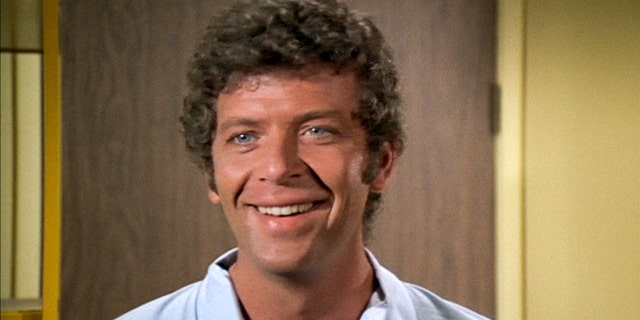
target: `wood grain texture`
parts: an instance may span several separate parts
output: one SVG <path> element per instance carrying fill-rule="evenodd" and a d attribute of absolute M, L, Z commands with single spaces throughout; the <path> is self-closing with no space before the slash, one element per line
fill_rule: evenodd
<path fill-rule="evenodd" d="M 199 34 L 214 11 L 232 1 L 183 0 L 61 1 L 61 32 L 63 76 L 63 247 L 61 319 L 110 319 L 142 303 L 202 278 L 213 259 L 235 243 L 221 212 L 207 202 L 205 180 L 187 158 L 177 121 L 185 86 L 186 65 Z M 408 144 L 376 225 L 371 247 L 384 264 L 403 278 L 493 317 L 494 310 L 493 239 L 493 152 L 489 121 L 489 86 L 493 78 L 494 3 L 490 1 L 419 1 L 353 0 L 354 7 L 372 14 L 394 48 L 402 76 Z"/>
<path fill-rule="evenodd" d="M 494 300 L 493 181 L 493 140 L 490 130 L 490 87 L 494 77 L 494 50 L 495 4 L 491 1 L 382 1 L 352 0 L 356 6 L 371 14 L 385 34 L 396 54 L 403 89 L 407 139 L 407 149 L 400 161 L 393 184 L 387 193 L 383 210 L 378 216 L 371 248 L 386 266 L 406 280 L 424 286 L 438 294 L 492 317 L 495 311 Z"/>
<path fill-rule="evenodd" d="M 196 1 L 62 1 L 62 10 L 64 173 L 63 184 L 63 251 L 61 319 L 111 319 L 131 308 L 203 277 L 208 266 L 217 255 L 233 246 L 234 241 L 221 212 L 207 202 L 204 179 L 195 167 L 188 161 L 179 129 L 178 117 L 184 90 L 186 63 L 207 20 L 202 18 L 223 3 Z"/>

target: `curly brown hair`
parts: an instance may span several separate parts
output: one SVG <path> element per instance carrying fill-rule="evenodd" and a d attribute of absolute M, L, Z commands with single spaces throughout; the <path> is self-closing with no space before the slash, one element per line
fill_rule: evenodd
<path fill-rule="evenodd" d="M 367 18 L 354 13 L 342 2 L 335 0 L 254 0 L 240 2 L 216 17 L 211 21 L 191 60 L 188 75 L 189 92 L 184 100 L 183 113 L 180 119 L 186 140 L 186 145 L 195 161 L 207 173 L 210 189 L 216 190 L 213 175 L 213 159 L 211 149 L 217 126 L 216 107 L 218 95 L 230 86 L 232 79 L 242 76 L 263 74 L 275 69 L 297 71 L 309 66 L 321 64 L 333 67 L 336 71 L 347 70 L 355 72 L 360 86 L 360 104 L 358 116 L 367 134 L 368 152 L 368 165 L 362 176 L 364 183 L 370 183 L 377 173 L 378 164 L 384 143 L 388 142 L 399 155 L 402 151 L 404 140 L 399 108 L 400 100 L 397 88 L 398 77 L 389 49 L 377 27 Z M 381 200 L 381 194 L 371 192 L 365 210 L 365 223 L 367 227 Z"/>

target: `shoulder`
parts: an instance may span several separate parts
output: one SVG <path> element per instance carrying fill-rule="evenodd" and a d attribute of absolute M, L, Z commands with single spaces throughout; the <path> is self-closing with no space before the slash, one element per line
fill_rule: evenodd
<path fill-rule="evenodd" d="M 201 281 L 197 282 L 145 304 L 121 316 L 116 320 L 143 320 L 150 319 L 167 320 L 182 319 L 186 320 L 197 319 L 211 319 L 218 320 L 241 319 L 240 309 L 227 271 L 230 265 L 234 263 L 236 258 L 236 251 L 231 251 L 216 260 L 209 268 L 206 277 Z"/>
<path fill-rule="evenodd" d="M 381 288 L 389 319 L 433 320 L 461 320 L 488 319 L 462 306 L 447 300 L 426 289 L 416 285 L 404 282 L 397 278 L 393 273 L 382 266 L 371 253 L 367 251 L 370 261 L 374 268 L 376 276 Z"/>
<path fill-rule="evenodd" d="M 489 319 L 467 308 L 443 298 L 424 288 L 408 283 L 403 283 L 404 286 L 415 311 L 417 319 L 441 319 L 458 320 Z"/>
<path fill-rule="evenodd" d="M 117 318 L 117 320 L 125 320 L 134 319 L 139 320 L 150 319 L 196 319 L 197 302 L 197 298 L 202 282 L 197 282 L 140 306 Z"/>

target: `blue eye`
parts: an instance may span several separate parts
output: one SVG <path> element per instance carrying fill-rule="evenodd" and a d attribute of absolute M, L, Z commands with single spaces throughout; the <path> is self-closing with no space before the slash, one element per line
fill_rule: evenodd
<path fill-rule="evenodd" d="M 315 128 L 311 128 L 307 131 L 310 135 L 320 137 L 326 136 L 332 133 L 328 130 L 327 129 L 314 127 Z"/>
<path fill-rule="evenodd" d="M 239 144 L 248 144 L 253 142 L 257 139 L 256 138 L 254 135 L 246 133 L 241 133 L 243 134 L 239 134 L 233 137 L 233 141 Z"/>

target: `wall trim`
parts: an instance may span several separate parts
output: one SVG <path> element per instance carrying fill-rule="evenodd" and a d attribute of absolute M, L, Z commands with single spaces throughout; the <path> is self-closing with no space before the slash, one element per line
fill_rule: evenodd
<path fill-rule="evenodd" d="M 59 0 L 43 0 L 43 7 L 44 89 L 44 181 L 43 276 L 42 282 L 43 290 L 43 304 L 42 317 L 46 320 L 59 320 L 59 307 L 61 268 L 61 254 L 62 208 L 61 204 L 62 172 L 62 137 L 61 94 L 61 61 L 59 39 Z"/>
<path fill-rule="evenodd" d="M 525 319 L 526 312 L 525 299 L 524 214 L 524 105 L 525 47 L 526 1 L 516 1 L 498 0 L 496 79 L 501 90 L 501 108 L 500 131 L 495 140 L 496 203 L 495 216 L 496 242 L 496 319 Z"/>

